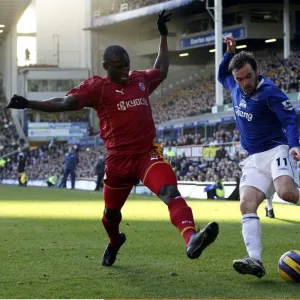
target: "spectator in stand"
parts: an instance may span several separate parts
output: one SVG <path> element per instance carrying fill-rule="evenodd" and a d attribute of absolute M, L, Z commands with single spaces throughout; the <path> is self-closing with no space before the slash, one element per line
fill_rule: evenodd
<path fill-rule="evenodd" d="M 24 153 L 23 153 L 20 148 L 18 151 L 19 151 L 18 156 L 18 164 L 17 168 L 18 176 L 19 186 L 25 186 L 25 185 L 21 180 L 22 177 L 25 172 L 25 168 L 26 162 Z"/>
<path fill-rule="evenodd" d="M 224 146 L 220 146 L 222 147 L 216 151 L 216 157 L 220 159 L 225 158 L 226 153 L 227 153 Z"/>
<path fill-rule="evenodd" d="M 169 147 L 168 149 L 168 153 L 167 151 L 166 155 L 168 158 L 172 158 L 176 156 L 175 152 L 172 150 L 172 147 Z"/>

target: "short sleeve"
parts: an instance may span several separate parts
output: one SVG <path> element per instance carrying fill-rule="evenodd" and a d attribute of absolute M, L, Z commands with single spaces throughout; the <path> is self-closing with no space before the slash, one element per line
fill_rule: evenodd
<path fill-rule="evenodd" d="M 146 78 L 146 83 L 149 93 L 150 96 L 154 90 L 158 87 L 163 80 L 162 81 L 161 75 L 161 71 L 158 69 L 149 69 L 145 71 L 143 71 L 143 72 Z"/>
<path fill-rule="evenodd" d="M 79 86 L 76 87 L 72 89 L 66 94 L 67 96 L 71 95 L 75 96 L 75 97 L 77 101 L 77 109 L 81 109 L 85 107 L 95 107 L 98 99 L 101 97 L 101 91 L 103 86 L 101 77 L 92 77 L 87 80 L 82 81 Z"/>

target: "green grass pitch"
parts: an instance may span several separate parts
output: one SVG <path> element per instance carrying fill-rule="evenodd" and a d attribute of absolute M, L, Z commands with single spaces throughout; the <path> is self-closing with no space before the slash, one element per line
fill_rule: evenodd
<path fill-rule="evenodd" d="M 196 223 L 202 227 L 208 222 L 214 220 L 220 224 L 220 234 L 215 243 L 204 252 L 199 260 L 190 260 L 186 257 L 184 243 L 178 231 L 170 223 L 167 207 L 156 197 L 142 196 L 131 196 L 123 208 L 123 221 L 120 228 L 127 234 L 127 242 L 121 249 L 114 267 L 108 268 L 101 267 L 101 256 L 108 241 L 101 222 L 103 207 L 102 195 L 94 192 L 36 188 L 23 188 L 0 185 L 0 298 L 96 298 L 100 299 L 113 298 L 295 298 L 300 298 L 300 284 L 290 284 L 283 281 L 277 271 L 277 262 L 281 255 L 287 251 L 300 249 L 300 208 L 291 205 L 275 204 L 276 220 L 265 218 L 263 206 L 259 209 L 263 230 L 263 260 L 268 274 L 262 279 L 236 274 L 232 268 L 232 260 L 240 258 L 246 254 L 242 237 L 238 202 L 220 201 L 187 200 L 193 210 Z"/>

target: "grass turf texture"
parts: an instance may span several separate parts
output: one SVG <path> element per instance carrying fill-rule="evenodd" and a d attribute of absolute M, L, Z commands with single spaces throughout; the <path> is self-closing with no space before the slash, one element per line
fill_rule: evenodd
<path fill-rule="evenodd" d="M 167 207 L 155 197 L 143 196 L 131 196 L 123 209 L 123 221 L 120 229 L 127 234 L 127 242 L 122 248 L 114 267 L 108 268 L 101 267 L 101 257 L 107 242 L 107 237 L 102 227 L 101 218 L 104 205 L 99 193 L 94 192 L 32 188 L 11 187 L 0 185 L 0 215 L 1 219 L 0 234 L 0 298 L 163 298 L 300 298 L 300 284 L 290 284 L 283 281 L 277 271 L 277 262 L 281 255 L 290 249 L 300 249 L 300 207 L 289 205 L 275 204 L 276 220 L 265 218 L 262 205 L 259 211 L 263 228 L 264 263 L 268 273 L 262 280 L 249 276 L 239 275 L 232 270 L 232 260 L 245 256 L 245 250 L 242 237 L 238 202 L 188 200 L 189 204 L 193 209 L 196 222 L 202 227 L 212 219 L 220 223 L 220 234 L 216 242 L 204 252 L 199 260 L 190 260 L 186 257 L 184 243 L 179 233 L 170 223 Z"/>

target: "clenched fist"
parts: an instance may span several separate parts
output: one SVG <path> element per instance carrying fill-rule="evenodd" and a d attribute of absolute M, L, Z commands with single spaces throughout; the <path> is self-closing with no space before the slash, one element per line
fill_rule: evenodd
<path fill-rule="evenodd" d="M 236 53 L 235 52 L 236 47 L 236 43 L 233 37 L 231 36 L 227 36 L 224 38 L 224 42 L 227 46 L 227 53 L 232 54 Z"/>
<path fill-rule="evenodd" d="M 157 24 L 158 30 L 160 33 L 160 35 L 168 35 L 168 30 L 166 24 L 166 23 L 170 21 L 170 17 L 172 14 L 173 13 L 169 13 L 165 15 L 165 10 L 164 10 L 158 15 Z"/>
<path fill-rule="evenodd" d="M 6 108 L 20 109 L 24 109 L 28 107 L 28 101 L 27 99 L 23 97 L 18 95 L 14 95 L 11 99 L 9 104 Z"/>

